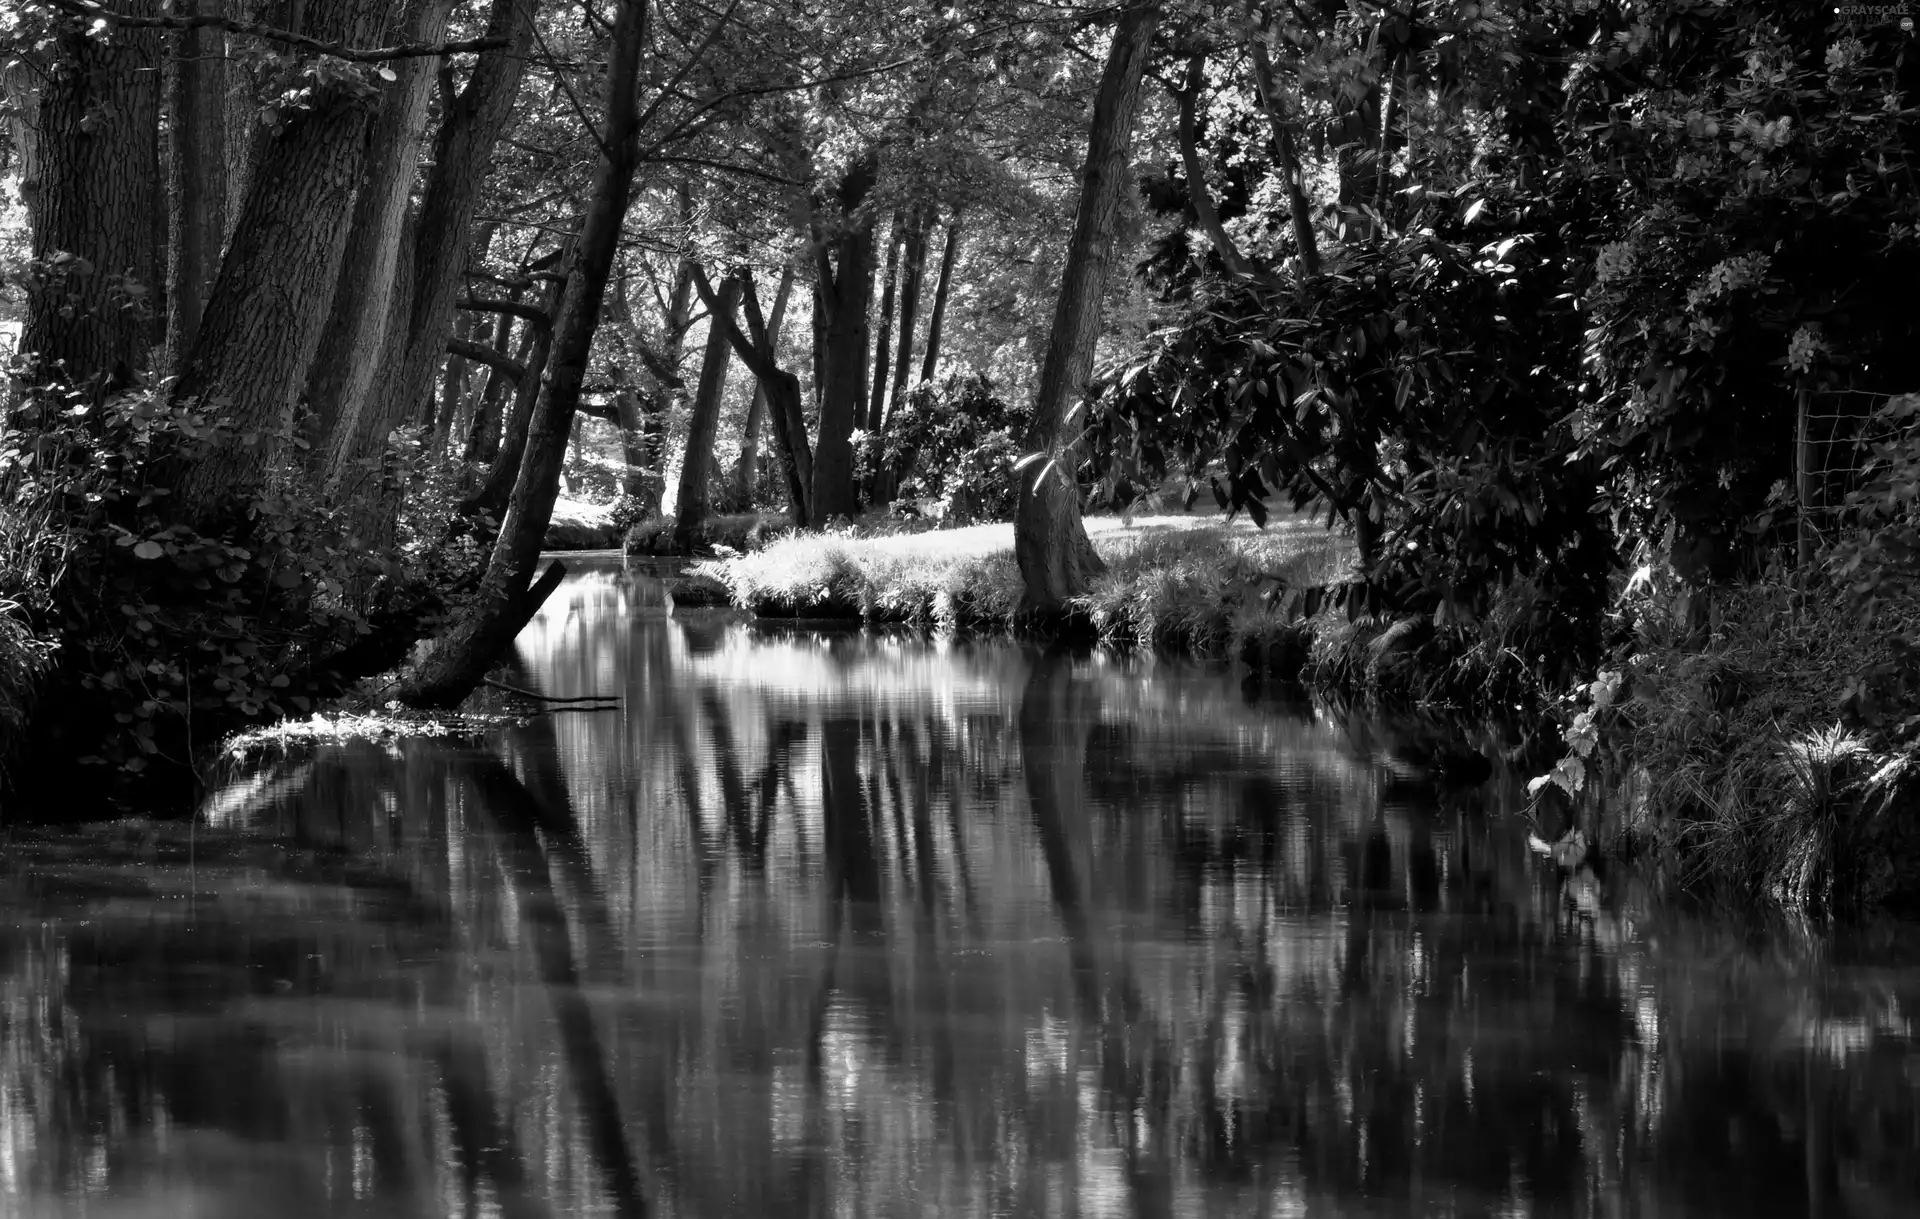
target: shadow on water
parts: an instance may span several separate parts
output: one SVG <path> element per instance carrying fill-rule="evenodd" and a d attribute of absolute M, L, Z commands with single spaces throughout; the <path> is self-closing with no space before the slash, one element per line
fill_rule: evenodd
<path fill-rule="evenodd" d="M 1835 931 L 1721 922 L 1662 900 L 1627 869 L 1562 876 L 1527 852 L 1508 776 L 1480 785 L 1432 777 L 1430 733 L 1245 690 L 1219 669 L 666 614 L 647 579 L 603 568 L 577 574 L 522 636 L 514 684 L 617 699 L 613 712 L 543 716 L 477 747 L 413 740 L 294 746 L 230 779 L 195 828 L 126 825 L 9 844 L 0 880 L 0 1213 L 32 1216 L 1117 1215 L 1134 1216 L 1886 1216 L 1920 1214 L 1920 933 L 1900 923 Z"/>

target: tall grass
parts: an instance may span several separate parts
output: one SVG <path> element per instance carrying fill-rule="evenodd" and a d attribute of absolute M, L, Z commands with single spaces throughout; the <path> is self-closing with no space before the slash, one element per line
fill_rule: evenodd
<path fill-rule="evenodd" d="M 1801 911 L 1824 911 L 1887 898 L 1918 880 L 1900 871 L 1920 865 L 1920 816 L 1916 816 L 1913 759 L 1892 744 L 1842 724 L 1847 681 L 1887 651 L 1888 622 L 1865 620 L 1841 590 L 1805 572 L 1798 582 L 1773 579 L 1720 589 L 1704 615 L 1695 603 L 1641 614 L 1620 749 L 1648 779 L 1644 837 L 1675 852 L 1688 877 Z"/>
<path fill-rule="evenodd" d="M 1079 625 L 1107 643 L 1185 651 L 1203 655 L 1281 655 L 1304 652 L 1304 627 L 1277 611 L 1271 592 L 1336 579 L 1349 559 L 1348 542 L 1305 521 L 1288 521 L 1265 532 L 1209 520 L 1127 528 L 1108 521 L 1090 521 L 1091 535 L 1109 570 L 1068 607 L 1068 626 Z M 1008 525 L 874 537 L 792 533 L 775 539 L 758 551 L 695 565 L 692 570 L 724 582 L 735 604 L 764 616 L 837 617 L 914 625 L 937 630 L 1010 630 L 1026 625 L 1023 590 Z"/>

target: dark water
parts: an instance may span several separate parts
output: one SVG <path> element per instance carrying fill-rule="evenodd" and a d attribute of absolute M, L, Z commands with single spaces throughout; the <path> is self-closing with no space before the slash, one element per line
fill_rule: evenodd
<path fill-rule="evenodd" d="M 10 848 L 0 886 L 0 1215 L 57 1216 L 1862 1216 L 1920 1215 L 1920 931 L 1895 923 L 1835 936 L 1812 927 L 1742 927 L 1657 901 L 1623 869 L 1564 877 L 1527 852 L 1507 783 L 1443 792 L 1408 768 L 1400 730 L 1248 694 L 1221 671 L 750 625 L 714 615 L 667 618 L 649 586 L 604 569 L 572 580 L 522 638 L 520 681 L 556 694 L 617 693 L 617 712 L 559 712 L 475 745 L 417 739 L 297 748 L 229 776 L 192 833 L 132 826 Z"/>

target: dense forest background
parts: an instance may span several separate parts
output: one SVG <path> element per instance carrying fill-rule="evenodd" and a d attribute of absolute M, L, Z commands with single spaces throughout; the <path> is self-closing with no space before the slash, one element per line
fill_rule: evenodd
<path fill-rule="evenodd" d="M 1622 601 L 1818 569 L 1851 615 L 1904 606 L 1913 549 L 1916 226 L 1911 31 L 1892 11 L 1702 0 L 1080 5 L 996 0 L 903 10 L 855 1 L 27 0 L 2 12 L 5 304 L 13 351 L 0 464 L 0 718 L 15 756 L 80 758 L 105 779 L 185 767 L 195 747 L 246 721 L 304 711 L 413 656 L 396 696 L 414 706 L 452 706 L 470 692 L 558 578 L 537 559 L 564 482 L 638 522 L 668 512 L 685 547 L 715 510 L 782 509 L 803 529 L 908 511 L 1013 516 L 1021 576 L 1036 613 L 1066 612 L 1101 571 L 1080 514 L 1180 488 L 1260 518 L 1279 500 L 1344 523 L 1359 550 L 1354 576 L 1295 603 L 1302 614 L 1372 615 L 1561 685 L 1598 662 L 1623 629 Z M 1902 739 L 1918 722 L 1905 627 L 1877 619 L 1887 646 L 1849 673 L 1848 714 Z"/>

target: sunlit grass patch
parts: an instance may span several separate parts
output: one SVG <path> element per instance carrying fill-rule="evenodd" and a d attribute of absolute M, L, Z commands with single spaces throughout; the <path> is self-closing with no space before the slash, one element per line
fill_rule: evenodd
<path fill-rule="evenodd" d="M 228 737 L 221 746 L 221 758 L 232 761 L 243 760 L 259 752 L 282 748 L 299 743 L 337 743 L 355 739 L 385 741 L 414 737 L 474 739 L 503 725 L 521 722 L 518 716 L 492 714 L 439 715 L 395 709 L 378 712 L 360 713 L 345 711 L 332 714 L 315 713 L 306 719 L 287 719 Z"/>
<path fill-rule="evenodd" d="M 1112 517 L 1088 520 L 1089 534 L 1110 569 L 1069 610 L 1109 643 L 1222 655 L 1294 656 L 1297 669 L 1301 628 L 1272 609 L 1269 592 L 1337 579 L 1350 559 L 1350 543 L 1309 520 L 1288 519 L 1263 532 L 1245 523 L 1170 516 L 1124 523 Z M 1013 552 L 1012 527 L 1004 523 L 867 537 L 846 533 L 788 534 L 755 552 L 694 565 L 693 571 L 724 581 L 737 605 L 764 616 L 840 617 L 947 630 L 1008 630 L 1021 624 L 1024 591 Z"/>

